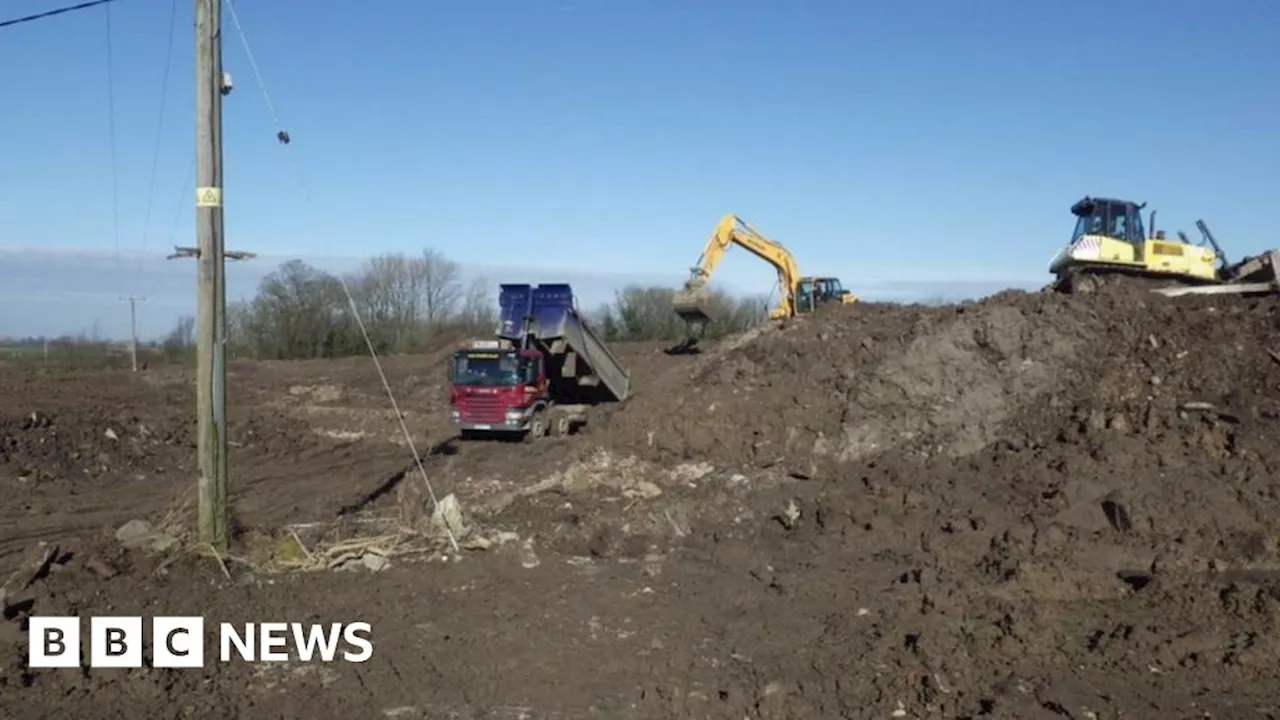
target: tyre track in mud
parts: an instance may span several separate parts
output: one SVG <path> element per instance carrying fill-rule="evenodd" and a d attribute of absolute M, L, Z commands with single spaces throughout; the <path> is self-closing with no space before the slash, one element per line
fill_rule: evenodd
<path fill-rule="evenodd" d="M 0 573 L 9 572 L 32 543 L 42 540 L 85 543 L 99 539 L 135 517 L 156 520 L 175 510 L 189 521 L 194 503 L 196 478 L 193 375 L 188 371 L 44 373 L 10 367 L 0 379 L 7 402 L 0 420 L 0 487 L 9 497 L 0 509 Z M 229 368 L 230 492 L 235 522 L 249 527 L 329 520 L 354 509 L 371 509 L 394 502 L 395 475 L 417 484 L 421 481 L 373 365 L 366 357 L 335 361 L 263 362 L 234 361 Z M 468 477 L 524 476 L 530 482 L 579 457 L 592 440 L 576 438 L 531 446 L 518 443 L 455 444 L 445 424 L 445 350 L 422 356 L 396 356 L 382 360 L 438 497 L 452 491 Z M 623 345 L 622 358 L 640 361 L 640 377 L 654 368 L 646 359 L 665 358 L 659 344 Z"/>

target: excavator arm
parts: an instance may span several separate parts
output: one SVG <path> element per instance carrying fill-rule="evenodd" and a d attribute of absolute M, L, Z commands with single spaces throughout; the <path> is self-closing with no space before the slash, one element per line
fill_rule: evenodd
<path fill-rule="evenodd" d="M 769 239 L 735 215 L 730 214 L 721 219 L 707 243 L 697 264 L 691 271 L 691 277 L 674 297 L 675 312 L 691 327 L 691 336 L 700 335 L 710 318 L 706 304 L 708 298 L 707 283 L 730 247 L 736 244 L 769 264 L 777 271 L 780 290 L 779 305 L 769 312 L 772 318 L 783 318 L 795 315 L 796 302 L 795 293 L 800 274 L 795 258 L 785 247 Z"/>

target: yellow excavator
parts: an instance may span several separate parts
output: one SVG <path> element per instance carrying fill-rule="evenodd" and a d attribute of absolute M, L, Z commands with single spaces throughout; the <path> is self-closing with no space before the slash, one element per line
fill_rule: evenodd
<path fill-rule="evenodd" d="M 770 319 L 784 319 L 811 312 L 821 303 L 853 304 L 859 299 L 843 286 L 839 279 L 827 276 L 801 276 L 795 257 L 782 245 L 766 237 L 737 216 L 730 213 L 722 218 L 707 243 L 697 264 L 691 271 L 691 277 L 673 299 L 674 311 L 689 327 L 689 337 L 678 349 L 691 352 L 710 320 L 707 283 L 730 247 L 736 244 L 769 264 L 777 271 L 780 290 L 779 304 L 769 312 Z"/>
<path fill-rule="evenodd" d="M 1172 286 L 1156 288 L 1152 291 L 1167 296 L 1194 294 L 1249 294 L 1278 292 L 1280 254 L 1274 249 L 1231 265 L 1203 219 L 1195 223 L 1203 238 L 1201 245 L 1194 244 L 1179 230 L 1177 241 L 1166 239 L 1164 231 L 1156 230 L 1154 209 L 1145 228 L 1141 212 L 1146 205 L 1123 199 L 1085 197 L 1070 208 L 1077 220 L 1071 241 L 1051 259 L 1049 271 L 1055 278 L 1051 289 L 1066 293 L 1093 292 L 1107 277 L 1134 276 L 1169 280 Z"/>

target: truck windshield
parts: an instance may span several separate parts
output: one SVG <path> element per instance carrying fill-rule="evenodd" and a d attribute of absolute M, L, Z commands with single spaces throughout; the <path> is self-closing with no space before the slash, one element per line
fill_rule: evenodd
<path fill-rule="evenodd" d="M 450 378 L 451 384 L 459 385 L 508 386 L 523 384 L 523 361 L 517 354 L 509 352 L 463 352 L 455 354 Z"/>

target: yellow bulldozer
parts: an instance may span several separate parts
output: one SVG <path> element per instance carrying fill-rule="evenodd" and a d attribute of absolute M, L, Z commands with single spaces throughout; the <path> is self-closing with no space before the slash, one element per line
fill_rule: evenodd
<path fill-rule="evenodd" d="M 689 329 L 688 338 L 674 351 L 693 351 L 711 319 L 707 301 L 709 297 L 707 283 L 731 245 L 739 246 L 771 265 L 777 272 L 780 291 L 779 304 L 768 312 L 771 319 L 782 319 L 813 312 L 818 305 L 827 303 L 852 304 L 859 299 L 843 286 L 839 279 L 827 276 L 802 276 L 794 256 L 782 245 L 768 238 L 734 214 L 728 214 L 720 220 L 683 288 L 674 295 L 673 304 L 676 314 L 684 320 Z"/>
<path fill-rule="evenodd" d="M 1168 239 L 1155 226 L 1156 211 L 1152 211 L 1145 228 L 1142 215 L 1146 203 L 1139 204 L 1129 200 L 1086 196 L 1070 208 L 1077 221 L 1071 239 L 1050 261 L 1049 272 L 1055 276 L 1051 288 L 1063 293 L 1083 293 L 1093 291 L 1110 278 L 1128 276 L 1167 280 L 1152 291 L 1167 296 L 1194 294 L 1252 294 L 1277 292 L 1280 287 L 1277 269 L 1280 265 L 1280 253 L 1274 250 L 1230 264 L 1204 220 L 1196 222 L 1203 239 L 1200 244 L 1193 244 L 1181 230 L 1176 241 Z"/>

